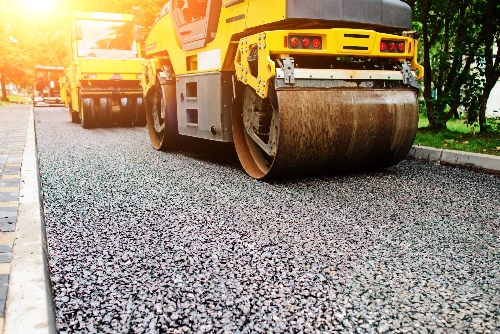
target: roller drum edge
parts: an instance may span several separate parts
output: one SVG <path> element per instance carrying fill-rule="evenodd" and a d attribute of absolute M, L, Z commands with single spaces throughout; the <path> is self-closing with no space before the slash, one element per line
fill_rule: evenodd
<path fill-rule="evenodd" d="M 274 178 L 343 172 L 374 170 L 391 166 L 401 161 L 411 148 L 418 128 L 418 109 L 417 96 L 414 90 L 339 89 L 331 90 L 276 90 L 279 109 L 279 135 L 276 155 L 268 171 L 255 174 L 241 158 L 248 160 L 250 151 L 243 153 L 241 142 L 235 136 L 235 144 L 242 164 L 247 172 L 254 178 Z"/>

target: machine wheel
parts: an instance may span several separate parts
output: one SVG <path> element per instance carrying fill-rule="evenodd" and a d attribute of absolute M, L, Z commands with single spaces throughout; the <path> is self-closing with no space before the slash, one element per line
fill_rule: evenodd
<path fill-rule="evenodd" d="M 135 112 L 135 107 L 134 98 L 121 98 L 120 101 L 120 108 L 121 110 L 118 122 L 120 126 L 125 127 L 130 127 L 132 124 Z"/>
<path fill-rule="evenodd" d="M 72 105 L 70 102 L 69 106 L 69 110 L 70 116 L 72 123 L 76 123 L 76 124 L 80 123 L 80 120 L 79 113 L 74 111 L 72 107 Z"/>
<path fill-rule="evenodd" d="M 177 119 L 175 92 L 175 84 L 170 84 L 161 86 L 158 78 L 156 86 L 152 87 L 146 98 L 145 102 L 146 118 L 151 142 L 154 148 L 158 150 L 162 150 L 173 149 L 177 141 L 179 140 L 178 136 Z"/>
<path fill-rule="evenodd" d="M 418 127 L 418 106 L 416 92 L 411 89 L 390 90 L 384 89 L 314 89 L 300 90 L 287 89 L 275 90 L 271 86 L 268 99 L 261 100 L 250 86 L 239 89 L 232 113 L 234 142 L 239 159 L 246 172 L 256 179 L 298 176 L 320 173 L 345 172 L 380 169 L 394 165 L 403 159 L 411 147 Z"/>
<path fill-rule="evenodd" d="M 89 129 L 94 127 L 95 126 L 94 119 L 95 103 L 93 98 L 81 98 L 80 116 L 81 124 L 84 129 Z"/>
<path fill-rule="evenodd" d="M 133 122 L 134 126 L 142 127 L 146 125 L 148 123 L 146 122 L 145 107 L 142 98 L 137 98 L 134 110 L 135 110 L 135 113 Z"/>
<path fill-rule="evenodd" d="M 262 100 L 250 86 L 245 86 L 242 97 L 235 104 L 242 104 L 233 109 L 233 135 L 235 144 L 239 159 L 246 172 L 251 176 L 257 179 L 261 179 L 268 174 L 273 164 L 275 158 L 278 145 L 279 135 L 279 112 L 275 95 L 268 99 Z"/>
<path fill-rule="evenodd" d="M 112 103 L 111 98 L 99 98 L 98 101 L 98 106 L 99 110 L 98 115 L 98 123 L 97 121 L 98 126 L 103 127 L 103 128 L 110 127 L 112 123 Z"/>

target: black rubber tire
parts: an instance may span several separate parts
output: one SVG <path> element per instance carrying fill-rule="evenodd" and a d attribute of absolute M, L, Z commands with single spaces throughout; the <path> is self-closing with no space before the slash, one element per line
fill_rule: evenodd
<path fill-rule="evenodd" d="M 137 98 L 136 101 L 134 111 L 135 109 L 135 115 L 134 120 L 133 122 L 134 126 L 143 127 L 147 124 L 146 117 L 145 108 L 143 100 L 143 98 Z"/>
<path fill-rule="evenodd" d="M 110 127 L 112 124 L 112 103 L 111 98 L 99 98 L 98 101 L 99 117 L 98 126 L 105 128 Z"/>
<path fill-rule="evenodd" d="M 82 127 L 85 129 L 90 129 L 94 127 L 95 126 L 93 114 L 95 106 L 94 99 L 90 98 L 81 98 L 80 118 Z"/>
<path fill-rule="evenodd" d="M 70 116 L 72 123 L 79 124 L 80 122 L 80 118 L 79 113 L 74 111 L 72 107 L 72 105 L 70 102 L 69 106 L 69 110 Z"/>
<path fill-rule="evenodd" d="M 159 78 L 156 85 L 149 91 L 145 101 L 146 118 L 151 142 L 155 149 L 165 151 L 175 149 L 179 144 L 181 137 L 178 132 L 176 95 L 175 84 L 159 85 Z M 164 113 L 166 118 L 162 118 L 161 106 L 165 108 Z M 157 123 L 155 129 L 155 119 Z M 161 127 L 160 131 L 157 130 Z"/>
<path fill-rule="evenodd" d="M 132 126 L 134 116 L 135 112 L 135 98 L 121 98 L 120 103 L 121 110 L 120 115 L 118 121 L 119 126 L 124 127 L 128 127 Z"/>

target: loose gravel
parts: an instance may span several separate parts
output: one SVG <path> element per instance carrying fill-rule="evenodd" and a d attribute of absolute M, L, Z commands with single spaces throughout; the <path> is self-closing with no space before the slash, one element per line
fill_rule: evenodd
<path fill-rule="evenodd" d="M 406 160 L 392 168 L 376 173 L 341 175 L 268 182 L 254 181 L 243 172 L 231 146 L 193 141 L 177 152 L 157 152 L 152 148 L 145 128 L 84 129 L 70 122 L 68 112 L 60 107 L 35 110 L 43 198 L 57 325 L 60 333 L 130 333 L 233 332 L 237 333 L 276 332 L 346 332 L 369 333 L 402 332 L 500 332 L 500 196 L 500 177 L 414 160 Z"/>

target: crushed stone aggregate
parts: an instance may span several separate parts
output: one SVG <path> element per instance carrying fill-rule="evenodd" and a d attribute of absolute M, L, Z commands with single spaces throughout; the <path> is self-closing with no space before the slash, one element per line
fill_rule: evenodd
<path fill-rule="evenodd" d="M 500 331 L 500 177 L 411 159 L 388 169 L 372 173 L 335 175 L 266 182 L 254 181 L 243 172 L 231 145 L 191 140 L 178 151 L 164 153 L 151 148 L 146 128 L 118 128 L 85 130 L 71 122 L 65 108 L 35 108 L 35 117 L 44 213 L 57 326 L 60 333 L 259 333 L 334 332 L 385 333 L 470 332 L 493 333 Z"/>

